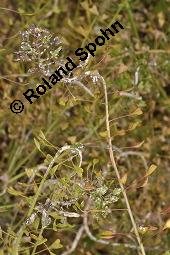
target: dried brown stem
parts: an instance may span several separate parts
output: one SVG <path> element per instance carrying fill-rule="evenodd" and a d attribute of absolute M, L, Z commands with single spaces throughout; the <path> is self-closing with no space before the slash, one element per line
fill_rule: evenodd
<path fill-rule="evenodd" d="M 101 75 L 101 78 L 104 90 L 105 98 L 105 102 L 106 126 L 108 138 L 109 152 L 111 163 L 116 174 L 119 184 L 120 187 L 125 200 L 125 201 L 132 224 L 140 249 L 142 255 L 146 255 L 144 247 L 140 237 L 136 223 L 133 215 L 129 201 L 127 196 L 126 191 L 123 184 L 122 185 L 121 179 L 117 166 L 116 162 L 114 157 L 112 148 L 113 148 L 111 136 L 109 120 L 109 109 L 107 92 L 107 88 L 106 83 L 103 77 Z"/>

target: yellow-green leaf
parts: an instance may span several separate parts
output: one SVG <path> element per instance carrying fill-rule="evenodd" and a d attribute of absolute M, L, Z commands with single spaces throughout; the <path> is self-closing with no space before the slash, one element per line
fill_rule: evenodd
<path fill-rule="evenodd" d="M 127 173 L 125 173 L 122 177 L 120 181 L 121 181 L 122 184 L 125 184 L 127 180 Z"/>
<path fill-rule="evenodd" d="M 20 191 L 15 190 L 13 187 L 9 187 L 7 191 L 8 191 L 9 194 L 16 196 L 23 196 L 23 193 Z"/>
<path fill-rule="evenodd" d="M 50 171 L 51 174 L 54 175 L 59 166 L 60 165 L 55 165 Z"/>
<path fill-rule="evenodd" d="M 42 236 L 40 236 L 37 240 L 37 245 L 40 245 L 46 242 L 48 240 Z"/>
<path fill-rule="evenodd" d="M 142 110 L 139 108 L 136 109 L 136 110 L 131 113 L 131 115 L 139 115 L 143 114 Z"/>
<path fill-rule="evenodd" d="M 52 249 L 59 249 L 63 247 L 64 246 L 60 243 L 60 239 L 56 239 L 51 245 L 49 248 Z"/>
<path fill-rule="evenodd" d="M 53 157 L 49 154 L 47 154 L 46 159 L 45 158 L 44 163 L 49 164 L 53 159 Z"/>
<path fill-rule="evenodd" d="M 163 228 L 163 230 L 168 229 L 170 229 L 170 219 L 168 219 L 165 224 Z"/>
<path fill-rule="evenodd" d="M 26 168 L 25 171 L 27 175 L 29 178 L 32 177 L 35 172 L 35 170 L 31 168 Z"/>
<path fill-rule="evenodd" d="M 66 100 L 65 100 L 62 98 L 59 99 L 59 103 L 61 106 L 65 106 L 66 104 Z"/>
<path fill-rule="evenodd" d="M 105 231 L 104 231 L 100 233 L 100 237 L 103 239 L 111 239 L 113 236 L 114 235 L 112 231 L 107 230 Z"/>
<path fill-rule="evenodd" d="M 102 131 L 104 132 L 99 132 L 99 134 L 101 137 L 106 138 L 108 136 L 108 132 L 106 131 Z"/>
<path fill-rule="evenodd" d="M 99 15 L 99 13 L 96 5 L 92 5 L 94 6 L 91 8 L 90 7 L 90 11 L 92 14 Z"/>
<path fill-rule="evenodd" d="M 136 129 L 137 126 L 139 126 L 139 122 L 133 122 L 135 123 L 131 123 L 128 129 L 130 131 L 131 131 L 135 129 Z"/>
<path fill-rule="evenodd" d="M 39 141 L 35 138 L 34 137 L 34 142 L 38 150 L 41 151 L 40 145 Z"/>
<path fill-rule="evenodd" d="M 75 172 L 79 175 L 78 176 L 82 177 L 83 171 L 83 169 L 82 168 L 78 166 L 74 166 L 74 168 Z"/>
<path fill-rule="evenodd" d="M 40 137 L 45 140 L 46 140 L 46 138 L 43 132 L 40 130 L 39 137 Z"/>
<path fill-rule="evenodd" d="M 147 171 L 145 176 L 149 176 L 150 175 L 156 170 L 157 166 L 153 164 L 152 164 Z"/>
<path fill-rule="evenodd" d="M 118 130 L 112 135 L 117 136 L 124 136 L 126 133 L 126 131 L 122 129 L 123 130 Z"/>

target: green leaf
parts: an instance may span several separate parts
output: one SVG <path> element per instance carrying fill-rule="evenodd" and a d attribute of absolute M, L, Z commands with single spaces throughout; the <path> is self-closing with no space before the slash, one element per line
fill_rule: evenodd
<path fill-rule="evenodd" d="M 54 175 L 59 166 L 60 165 L 55 165 L 50 171 L 51 174 Z"/>
<path fill-rule="evenodd" d="M 135 129 L 137 128 L 135 127 L 138 127 L 140 123 L 141 122 L 137 121 L 133 123 L 130 123 L 128 130 L 131 131 Z"/>
<path fill-rule="evenodd" d="M 46 159 L 44 161 L 45 164 L 49 164 L 53 159 L 53 157 L 49 154 L 47 154 Z"/>
<path fill-rule="evenodd" d="M 109 239 L 113 238 L 113 234 L 115 234 L 111 231 L 109 230 L 105 230 L 103 231 L 99 234 L 100 238 L 105 239 Z"/>
<path fill-rule="evenodd" d="M 37 245 L 40 245 L 46 242 L 48 240 L 42 236 L 40 236 L 37 240 Z"/>
<path fill-rule="evenodd" d="M 82 177 L 83 171 L 83 169 L 82 168 L 78 166 L 74 166 L 74 168 L 75 172 L 79 175 L 78 176 Z"/>
<path fill-rule="evenodd" d="M 39 139 L 40 144 L 45 145 L 43 146 L 52 147 L 50 148 L 56 147 L 48 141 L 45 136 L 43 132 L 41 130 L 37 138 Z"/>
<path fill-rule="evenodd" d="M 142 110 L 139 108 L 136 109 L 136 110 L 131 113 L 131 115 L 139 115 L 143 114 Z"/>
<path fill-rule="evenodd" d="M 156 170 L 157 166 L 158 165 L 152 164 L 147 171 L 145 176 L 149 176 Z"/>
<path fill-rule="evenodd" d="M 33 196 L 25 197 L 26 202 L 30 205 L 32 205 L 32 204 L 34 200 L 34 194 Z"/>
<path fill-rule="evenodd" d="M 57 228 L 62 229 L 71 229 L 75 227 L 75 225 L 68 224 L 64 224 L 60 223 L 56 225 Z"/>
<path fill-rule="evenodd" d="M 62 48 L 62 46 L 59 47 L 59 48 L 53 51 L 50 51 L 50 52 L 53 57 L 57 57 L 59 54 Z"/>
<path fill-rule="evenodd" d="M 49 249 L 59 249 L 63 247 L 64 246 L 60 243 L 60 239 L 56 239 L 50 246 Z"/>
<path fill-rule="evenodd" d="M 95 166 L 99 161 L 99 159 L 95 159 L 97 158 L 93 159 L 93 166 Z"/>
<path fill-rule="evenodd" d="M 168 229 L 170 229 L 170 219 L 168 219 L 165 224 L 163 228 L 163 230 Z"/>
<path fill-rule="evenodd" d="M 63 219 L 63 216 L 59 215 L 59 213 L 55 212 L 50 212 L 49 215 L 55 219 Z"/>
<path fill-rule="evenodd" d="M 102 138 L 106 138 L 108 136 L 108 132 L 106 131 L 101 131 L 103 132 L 99 132 L 99 134 Z"/>
<path fill-rule="evenodd" d="M 34 142 L 38 150 L 41 151 L 40 145 L 39 141 L 35 138 L 34 137 Z"/>
<path fill-rule="evenodd" d="M 15 190 L 13 187 L 9 187 L 7 191 L 8 191 L 9 194 L 16 196 L 24 196 L 22 192 L 20 191 Z"/>
<path fill-rule="evenodd" d="M 32 226 L 35 230 L 39 230 L 38 229 L 40 222 L 40 218 L 38 217 L 37 216 L 32 224 Z"/>
<path fill-rule="evenodd" d="M 34 169 L 30 168 L 26 168 L 25 171 L 28 177 L 30 178 L 34 175 L 35 171 Z"/>
<path fill-rule="evenodd" d="M 39 137 L 45 140 L 46 140 L 46 138 L 43 132 L 40 130 Z"/>

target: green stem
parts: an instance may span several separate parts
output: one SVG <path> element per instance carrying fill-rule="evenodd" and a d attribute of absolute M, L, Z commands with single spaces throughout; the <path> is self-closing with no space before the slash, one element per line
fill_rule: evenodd
<path fill-rule="evenodd" d="M 67 145 L 58 150 L 53 159 L 50 163 L 45 173 L 43 178 L 42 179 L 37 191 L 32 202 L 32 204 L 28 212 L 27 217 L 28 218 L 30 217 L 33 212 L 35 206 L 39 196 L 41 192 L 45 181 L 58 157 L 59 157 L 61 153 L 71 148 Z M 17 239 L 15 241 L 15 246 L 14 255 L 18 255 L 18 250 L 20 242 L 25 230 L 26 226 L 27 225 L 23 224 L 20 229 L 19 232 Z"/>
<path fill-rule="evenodd" d="M 49 173 L 55 162 L 57 158 L 60 154 L 62 151 L 63 150 L 58 150 L 53 159 L 50 163 L 42 180 L 41 181 L 41 182 L 35 195 L 31 206 L 28 212 L 27 217 L 28 218 L 30 217 L 33 211 L 37 201 L 40 194 L 45 181 Z M 15 246 L 14 255 L 18 255 L 18 250 L 20 242 L 25 230 L 26 226 L 27 225 L 23 224 L 19 231 L 19 234 L 16 240 L 15 241 Z"/>
<path fill-rule="evenodd" d="M 31 254 L 31 255 L 35 255 L 36 250 L 38 245 L 38 242 L 40 238 L 42 235 L 44 228 L 41 228 L 41 230 L 36 241 L 35 245 Z"/>
<path fill-rule="evenodd" d="M 134 33 L 136 38 L 139 40 L 140 43 L 140 39 L 137 28 L 133 15 L 129 1 L 130 0 L 125 0 L 127 12 L 128 12 L 129 19 Z"/>

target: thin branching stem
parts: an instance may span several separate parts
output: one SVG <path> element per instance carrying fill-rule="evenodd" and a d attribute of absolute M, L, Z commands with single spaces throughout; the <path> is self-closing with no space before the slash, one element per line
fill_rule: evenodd
<path fill-rule="evenodd" d="M 45 182 L 51 170 L 57 159 L 64 151 L 72 149 L 71 148 L 71 146 L 67 145 L 64 146 L 58 150 L 54 157 L 50 163 L 41 181 L 37 191 L 35 195 L 30 208 L 27 215 L 27 218 L 29 218 L 33 212 L 34 209 L 38 199 L 40 195 Z M 15 241 L 15 248 L 16 250 L 20 247 L 19 246 L 20 242 L 25 230 L 26 225 L 24 224 L 23 224 L 20 229 L 18 233 L 18 235 Z M 82 158 L 81 151 L 80 153 L 79 149 L 75 148 L 79 156 L 80 160 L 79 166 L 81 166 Z M 17 251 L 16 251 L 14 255 L 18 255 Z"/>
<path fill-rule="evenodd" d="M 109 152 L 111 163 L 116 174 L 119 184 L 120 187 L 125 200 L 125 201 L 132 224 L 134 230 L 141 252 L 142 255 L 146 255 L 144 247 L 139 234 L 136 222 L 135 221 L 132 211 L 124 186 L 121 181 L 121 179 L 117 166 L 116 162 L 114 157 L 112 147 L 113 149 L 111 134 L 110 130 L 109 117 L 109 106 L 108 101 L 107 88 L 106 83 L 103 77 L 101 75 L 101 78 L 104 90 L 105 100 L 105 108 L 106 120 L 106 124 L 107 134 L 108 138 Z"/>
<path fill-rule="evenodd" d="M 84 225 L 82 225 L 79 229 L 73 242 L 71 248 L 67 251 L 64 252 L 60 255 L 68 255 L 72 253 L 76 248 L 79 242 L 79 241 L 81 238 L 84 231 Z"/>
<path fill-rule="evenodd" d="M 115 243 L 115 242 L 113 243 L 109 241 L 101 239 L 98 239 L 94 236 L 90 230 L 88 223 L 88 215 L 90 207 L 90 201 L 91 203 L 90 199 L 89 199 L 86 206 L 83 217 L 84 228 L 87 235 L 92 241 L 103 244 L 110 245 L 113 247 L 122 246 L 122 245 L 127 248 L 138 250 L 141 248 L 135 245 L 128 244 L 122 243 Z"/>

